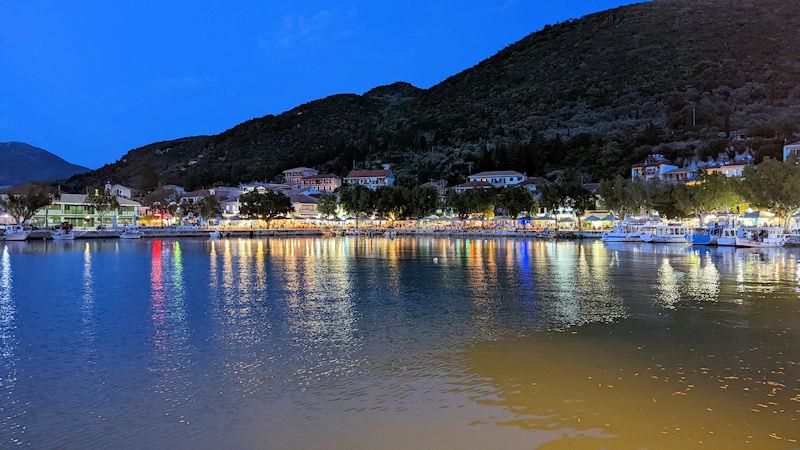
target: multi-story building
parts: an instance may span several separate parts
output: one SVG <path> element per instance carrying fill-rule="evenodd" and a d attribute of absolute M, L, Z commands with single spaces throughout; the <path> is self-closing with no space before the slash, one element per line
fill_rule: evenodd
<path fill-rule="evenodd" d="M 432 180 L 422 184 L 419 188 L 428 189 L 436 189 L 439 199 L 443 202 L 447 195 L 448 188 L 446 180 Z"/>
<path fill-rule="evenodd" d="M 493 185 L 485 181 L 470 181 L 453 187 L 454 192 L 459 194 L 472 189 L 489 189 L 493 187 Z"/>
<path fill-rule="evenodd" d="M 382 169 L 380 170 L 352 170 L 344 180 L 345 184 L 352 185 L 357 185 L 364 186 L 370 189 L 374 190 L 380 187 L 394 186 L 395 177 L 391 170 Z"/>
<path fill-rule="evenodd" d="M 302 180 L 304 177 L 308 177 L 319 174 L 319 171 L 312 168 L 304 167 L 296 167 L 298 168 L 289 169 L 282 172 L 284 179 L 284 183 L 289 185 L 293 189 L 302 189 Z"/>
<path fill-rule="evenodd" d="M 319 216 L 318 207 L 320 200 L 317 198 L 301 194 L 294 194 L 289 196 L 292 205 L 294 209 L 293 215 L 306 218 L 309 217 L 315 217 Z"/>
<path fill-rule="evenodd" d="M 123 185 L 117 184 L 106 183 L 105 188 L 106 191 L 111 193 L 119 198 L 123 198 L 128 199 L 132 198 L 132 189 Z"/>
<path fill-rule="evenodd" d="M 86 194 L 73 194 L 61 193 L 59 198 L 54 201 L 50 206 L 37 211 L 31 221 L 32 224 L 41 227 L 52 227 L 64 222 L 71 224 L 74 228 L 85 229 L 94 229 L 101 225 L 111 228 L 115 223 L 119 226 L 134 225 L 142 207 L 138 202 L 118 196 L 119 207 L 115 210 L 99 214 L 89 201 Z"/>
<path fill-rule="evenodd" d="M 482 172 L 468 176 L 468 181 L 473 182 L 479 182 L 477 181 L 488 183 L 495 187 L 507 187 L 516 185 L 522 183 L 527 178 L 524 174 L 514 171 L 509 170 L 505 171 L 488 171 Z"/>
<path fill-rule="evenodd" d="M 342 185 L 342 180 L 338 176 L 330 174 L 315 174 L 317 175 L 306 176 L 301 179 L 301 189 L 308 190 L 310 189 L 319 192 L 327 192 L 329 193 L 334 191 Z"/>
<path fill-rule="evenodd" d="M 204 189 L 201 190 L 197 190 L 184 193 L 180 198 L 180 201 L 186 203 L 196 203 L 200 201 L 204 198 L 210 196 L 211 194 L 210 190 Z"/>
<path fill-rule="evenodd" d="M 647 181 L 655 181 L 657 180 L 664 181 L 666 173 L 680 169 L 661 154 L 654 154 L 649 156 L 642 162 L 633 165 L 631 171 L 631 179 L 641 179 Z"/>

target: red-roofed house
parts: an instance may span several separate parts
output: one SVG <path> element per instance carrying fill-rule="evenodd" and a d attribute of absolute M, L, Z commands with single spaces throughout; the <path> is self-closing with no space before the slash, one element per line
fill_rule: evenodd
<path fill-rule="evenodd" d="M 365 186 L 370 189 L 374 190 L 380 187 L 384 187 L 393 186 L 395 180 L 394 175 L 390 170 L 353 170 L 344 178 L 344 184 Z"/>

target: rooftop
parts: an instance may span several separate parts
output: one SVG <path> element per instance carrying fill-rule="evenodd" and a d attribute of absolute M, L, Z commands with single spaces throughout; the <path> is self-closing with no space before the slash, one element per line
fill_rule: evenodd
<path fill-rule="evenodd" d="M 486 171 L 477 173 L 469 176 L 470 177 L 487 177 L 508 176 L 524 176 L 523 174 L 516 171 L 510 170 L 505 170 L 503 171 Z"/>
<path fill-rule="evenodd" d="M 316 175 L 306 176 L 301 179 L 305 180 L 318 179 L 339 178 L 336 175 L 332 174 L 318 174 Z"/>
<path fill-rule="evenodd" d="M 377 177 L 387 177 L 391 173 L 387 170 L 352 170 L 347 176 L 347 178 L 356 178 Z"/>
<path fill-rule="evenodd" d="M 283 171 L 284 174 L 294 172 L 301 172 L 299 171 L 306 172 L 308 171 L 313 172 L 318 172 L 318 171 L 312 168 L 304 167 L 295 167 L 297 168 L 288 169 Z"/>

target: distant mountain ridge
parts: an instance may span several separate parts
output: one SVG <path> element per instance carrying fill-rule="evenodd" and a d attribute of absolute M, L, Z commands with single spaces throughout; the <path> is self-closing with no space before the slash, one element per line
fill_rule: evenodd
<path fill-rule="evenodd" d="M 73 189 L 107 180 L 130 184 L 145 191 L 160 182 L 180 184 L 188 188 L 271 178 L 289 167 L 307 166 L 342 175 L 354 166 L 373 169 L 379 161 L 393 163 L 399 183 L 408 184 L 443 178 L 457 183 L 469 170 L 514 169 L 532 176 L 573 168 L 593 180 L 629 173 L 629 165 L 656 151 L 677 162 L 719 154 L 735 141 L 730 137 L 745 135 L 751 140 L 735 144 L 753 146 L 757 158 L 778 155 L 784 139 L 795 139 L 800 129 L 800 32 L 800 0 L 657 0 L 609 10 L 550 26 L 525 37 L 482 62 L 424 90 L 402 82 L 371 89 L 362 95 L 340 94 L 303 104 L 283 113 L 251 119 L 217 135 L 192 137 L 152 144 L 132 150 L 116 162 L 68 181 Z"/>
<path fill-rule="evenodd" d="M 6 186 L 22 184 L 32 181 L 46 181 L 65 180 L 77 174 L 88 172 L 88 168 L 68 162 L 62 158 L 46 150 L 21 142 L 6 142 L 0 144 L 0 186 Z"/>

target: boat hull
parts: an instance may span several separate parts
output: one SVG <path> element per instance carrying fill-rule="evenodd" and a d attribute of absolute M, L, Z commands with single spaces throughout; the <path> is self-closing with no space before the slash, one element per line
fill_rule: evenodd
<path fill-rule="evenodd" d="M 716 242 L 718 246 L 724 246 L 735 247 L 736 245 L 736 238 L 732 237 L 719 237 Z"/>
<path fill-rule="evenodd" d="M 65 233 L 63 234 L 53 234 L 52 237 L 53 240 L 57 240 L 61 241 L 66 240 L 72 240 L 76 239 L 74 233 Z"/>
<path fill-rule="evenodd" d="M 641 242 L 639 234 L 629 233 L 606 233 L 601 236 L 601 240 L 604 242 Z"/>
<path fill-rule="evenodd" d="M 670 236 L 647 234 L 642 234 L 640 239 L 644 242 L 649 243 L 668 243 L 683 244 L 687 243 L 686 237 L 674 235 Z"/>
<path fill-rule="evenodd" d="M 687 236 L 688 242 L 692 245 L 717 245 L 717 237 L 712 235 L 706 234 L 693 233 L 693 234 Z"/>
<path fill-rule="evenodd" d="M 736 238 L 736 246 L 746 248 L 773 248 L 784 247 L 785 241 L 780 239 L 757 241 L 745 238 Z"/>
<path fill-rule="evenodd" d="M 3 236 L 6 241 L 25 241 L 29 237 L 30 233 L 24 232 L 22 233 L 14 233 L 6 235 Z"/>

